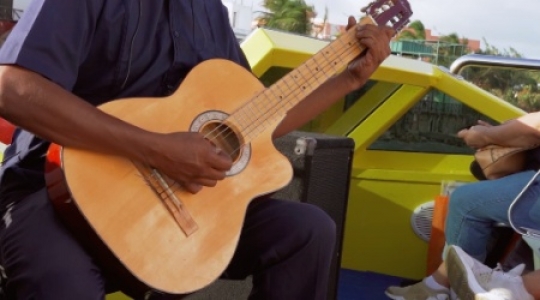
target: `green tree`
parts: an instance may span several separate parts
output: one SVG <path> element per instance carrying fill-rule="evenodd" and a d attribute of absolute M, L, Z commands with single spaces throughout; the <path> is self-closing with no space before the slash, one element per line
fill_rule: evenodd
<path fill-rule="evenodd" d="M 536 72 L 508 68 L 486 67 L 473 67 L 465 68 L 463 74 L 467 80 L 484 89 L 494 94 L 508 102 L 528 112 L 540 110 L 540 94 L 538 90 L 538 84 L 540 81 L 540 75 Z M 503 56 L 515 58 L 523 58 L 522 54 L 513 48 L 505 49 L 499 49 L 484 40 L 486 47 L 478 52 L 478 54 L 498 56 Z"/>
<path fill-rule="evenodd" d="M 470 66 L 462 71 L 462 75 L 469 81 L 491 93 L 527 111 L 536 111 L 540 110 L 540 93 L 539 89 L 540 79 L 540 72 L 511 69 L 507 68 L 481 67 Z M 415 20 L 405 29 L 398 35 L 396 39 L 402 41 L 410 41 L 424 45 L 433 47 L 433 54 L 431 62 L 436 65 L 440 65 L 448 67 L 458 58 L 463 55 L 469 53 L 468 46 L 469 42 L 467 38 L 461 37 L 456 33 L 452 33 L 447 35 L 441 36 L 436 44 L 426 42 L 425 29 L 423 23 L 419 20 Z M 478 51 L 475 53 L 487 55 L 504 56 L 522 59 L 523 55 L 513 48 L 505 49 L 501 50 L 490 44 L 484 39 L 485 48 Z"/>
<path fill-rule="evenodd" d="M 272 28 L 295 33 L 304 34 L 311 34 L 312 24 L 311 19 L 315 17 L 316 13 L 313 6 L 309 5 L 308 6 L 304 0 L 264 0 L 262 6 L 268 10 L 267 12 L 262 12 L 262 16 L 259 19 L 260 23 L 265 27 Z"/>
<path fill-rule="evenodd" d="M 405 30 L 401 31 L 397 37 L 397 40 L 425 40 L 426 38 L 425 32 L 425 28 L 422 22 L 418 20 L 416 20 L 409 24 L 409 25 Z"/>
<path fill-rule="evenodd" d="M 436 48 L 437 56 L 437 60 L 434 62 L 438 65 L 441 65 L 447 67 L 451 65 L 454 60 L 468 52 L 468 38 L 460 38 L 456 33 L 452 33 L 440 37 Z"/>

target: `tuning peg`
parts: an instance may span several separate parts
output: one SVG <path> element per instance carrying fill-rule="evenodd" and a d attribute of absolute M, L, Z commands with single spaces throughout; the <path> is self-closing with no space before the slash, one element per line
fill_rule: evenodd
<path fill-rule="evenodd" d="M 366 13 L 369 8 L 374 4 L 374 1 L 372 1 L 362 8 L 359 10 L 363 13 Z"/>

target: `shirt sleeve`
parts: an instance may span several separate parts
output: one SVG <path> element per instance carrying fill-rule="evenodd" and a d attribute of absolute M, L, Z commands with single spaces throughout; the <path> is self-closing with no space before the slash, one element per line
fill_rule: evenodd
<path fill-rule="evenodd" d="M 0 65 L 16 65 L 37 73 L 58 84 L 68 90 L 72 90 L 76 81 L 79 67 L 88 54 L 92 38 L 104 0 L 32 0 L 0 50 Z"/>

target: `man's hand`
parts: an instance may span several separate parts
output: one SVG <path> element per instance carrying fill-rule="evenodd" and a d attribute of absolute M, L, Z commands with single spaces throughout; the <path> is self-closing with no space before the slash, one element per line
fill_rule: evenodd
<path fill-rule="evenodd" d="M 228 170 L 232 167 L 232 161 L 230 157 L 198 133 L 186 132 L 157 135 L 147 157 L 147 163 L 182 185 L 188 191 L 192 193 L 196 193 L 200 191 L 203 186 L 212 187 L 216 185 L 218 180 L 224 179 Z"/>
<path fill-rule="evenodd" d="M 536 127 L 538 123 L 537 119 L 539 118 L 540 114 L 536 113 L 530 113 L 516 119 L 511 119 L 495 126 L 483 121 L 478 121 L 478 124 L 467 129 L 462 130 L 457 133 L 457 136 L 463 139 L 468 146 L 477 149 L 481 149 L 491 145 L 495 145 L 509 147 L 513 147 L 532 148 L 540 145 L 540 134 L 539 127 Z"/>
<path fill-rule="evenodd" d="M 464 142 L 470 147 L 476 149 L 481 149 L 489 145 L 493 142 L 488 137 L 487 133 L 493 125 L 485 121 L 478 120 L 476 125 L 470 127 L 466 129 L 460 130 L 457 134 L 458 137 L 463 139 Z"/>
<path fill-rule="evenodd" d="M 370 24 L 357 24 L 355 18 L 351 16 L 348 20 L 347 30 L 353 27 L 356 27 L 351 30 L 356 30 L 356 37 L 360 45 L 361 45 L 367 49 L 365 51 L 348 65 L 347 69 L 352 90 L 357 89 L 364 85 L 373 73 L 379 66 L 391 53 L 389 44 L 391 39 L 395 33 L 394 29 L 384 26 L 377 26 Z"/>
<path fill-rule="evenodd" d="M 489 131 L 492 125 L 484 121 L 479 120 L 477 125 L 471 126 L 470 128 L 461 130 L 457 134 L 458 137 L 463 139 L 466 144 L 471 147 L 475 149 L 480 149 L 490 145 L 491 142 L 487 135 L 487 131 Z"/>

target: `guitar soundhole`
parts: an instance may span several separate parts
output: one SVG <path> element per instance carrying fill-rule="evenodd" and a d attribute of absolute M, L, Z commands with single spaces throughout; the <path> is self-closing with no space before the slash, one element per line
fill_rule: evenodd
<path fill-rule="evenodd" d="M 219 122 L 209 122 L 202 126 L 200 133 L 207 137 L 210 142 L 220 149 L 226 153 L 232 158 L 233 162 L 237 162 L 239 157 L 240 157 L 242 145 L 236 133 L 228 126 L 223 123 Z"/>
<path fill-rule="evenodd" d="M 228 125 L 226 120 L 230 115 L 220 111 L 212 110 L 203 112 L 194 119 L 190 127 L 190 131 L 195 132 L 199 132 L 202 134 L 217 147 L 228 154 L 233 159 L 233 166 L 227 173 L 228 176 L 236 175 L 246 168 L 251 158 L 251 145 L 245 142 L 235 129 L 235 127 Z"/>

